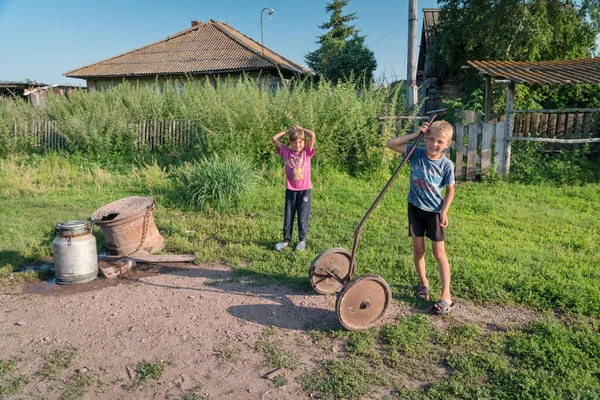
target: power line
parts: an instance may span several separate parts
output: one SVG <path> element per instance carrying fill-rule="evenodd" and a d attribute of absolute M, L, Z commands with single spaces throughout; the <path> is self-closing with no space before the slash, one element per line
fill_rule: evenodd
<path fill-rule="evenodd" d="M 409 23 L 406 23 L 396 28 L 378 39 L 377 39 L 366 46 L 369 46 L 381 40 L 395 32 L 404 27 Z"/>

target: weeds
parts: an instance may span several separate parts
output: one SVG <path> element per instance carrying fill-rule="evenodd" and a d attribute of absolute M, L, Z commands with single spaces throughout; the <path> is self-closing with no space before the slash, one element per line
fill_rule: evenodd
<path fill-rule="evenodd" d="M 277 342 L 259 341 L 256 346 L 258 351 L 262 353 L 267 359 L 267 363 L 270 367 L 277 368 L 281 368 L 291 370 L 298 368 L 298 361 L 296 356 L 289 352 L 285 351 L 281 343 Z"/>
<path fill-rule="evenodd" d="M 224 343 L 226 344 L 221 344 L 218 348 L 214 350 L 215 354 L 224 362 L 233 362 L 239 359 L 240 353 L 239 349 L 233 348 L 230 344 Z"/>
<path fill-rule="evenodd" d="M 277 332 L 276 328 L 273 326 L 268 326 L 268 327 L 263 328 L 261 336 L 264 338 L 268 338 L 274 336 Z"/>
<path fill-rule="evenodd" d="M 4 376 L 14 369 L 16 362 L 14 359 L 6 360 L 0 359 L 0 377 Z"/>
<path fill-rule="evenodd" d="M 45 361 L 45 364 L 41 372 L 42 375 L 47 378 L 52 378 L 61 371 L 67 369 L 72 363 L 74 359 L 77 354 L 76 350 L 65 349 L 63 350 L 57 350 L 50 354 L 44 357 Z"/>
<path fill-rule="evenodd" d="M 373 372 L 371 366 L 363 360 L 357 359 L 333 359 L 324 361 L 319 369 L 313 372 L 302 375 L 301 379 L 304 383 L 304 388 L 309 391 L 315 391 L 320 393 L 320 398 L 325 399 L 336 399 L 341 398 L 358 399 L 370 394 L 381 380 L 380 376 Z"/>
<path fill-rule="evenodd" d="M 59 398 L 59 400 L 75 400 L 83 398 L 86 392 L 87 387 L 92 386 L 95 382 L 94 378 L 88 374 L 79 370 L 76 370 L 74 375 L 72 376 L 67 384 L 68 388 L 63 392 Z"/>
<path fill-rule="evenodd" d="M 353 82 L 334 84 L 323 80 L 316 86 L 307 81 L 284 85 L 274 93 L 262 90 L 255 79 L 221 79 L 215 86 L 204 80 L 195 79 L 166 83 L 160 92 L 148 86 L 125 83 L 111 89 L 66 97 L 49 95 L 45 107 L 31 108 L 21 100 L 0 102 L 0 155 L 21 153 L 42 152 L 27 130 L 27 122 L 34 120 L 57 120 L 57 129 L 67 142 L 70 153 L 83 154 L 90 160 L 118 159 L 131 161 L 141 149 L 136 148 L 136 136 L 132 123 L 150 120 L 191 120 L 195 128 L 188 140 L 192 147 L 176 158 L 180 160 L 189 159 L 197 154 L 221 154 L 234 148 L 237 154 L 246 154 L 257 165 L 267 162 L 275 152 L 270 139 L 273 134 L 294 125 L 302 125 L 319 133 L 319 155 L 316 163 L 360 174 L 386 163 L 389 157 L 380 135 L 389 136 L 394 122 L 390 119 L 380 123 L 378 116 L 408 114 L 403 105 L 400 85 L 390 88 L 363 88 L 358 92 Z M 164 158 L 171 158 L 174 150 L 182 152 L 167 145 L 155 152 Z M 18 130 L 18 141 L 14 140 L 14 125 Z M 181 83 L 185 90 L 179 89 Z"/>
<path fill-rule="evenodd" d="M 288 383 L 288 382 L 287 378 L 283 375 L 279 375 L 272 379 L 273 384 L 277 387 L 283 387 L 287 385 Z"/>
<path fill-rule="evenodd" d="M 167 363 L 161 361 L 156 363 L 145 361 L 137 363 L 134 369 L 136 376 L 133 382 L 126 388 L 130 390 L 142 386 L 147 383 L 149 379 L 156 380 L 160 379 L 166 368 Z"/>
<path fill-rule="evenodd" d="M 12 395 L 17 394 L 29 383 L 29 379 L 25 377 L 21 376 L 9 380 L 7 384 L 3 385 L 0 385 L 0 395 L 4 396 L 5 395 Z"/>

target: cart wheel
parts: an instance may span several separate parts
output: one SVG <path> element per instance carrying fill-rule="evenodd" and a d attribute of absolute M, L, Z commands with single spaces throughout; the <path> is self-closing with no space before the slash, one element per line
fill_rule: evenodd
<path fill-rule="evenodd" d="M 384 316 L 391 300 L 391 289 L 384 279 L 377 275 L 373 274 L 366 274 L 358 277 L 345 285 L 343 289 L 338 295 L 336 303 L 336 312 L 342 325 L 349 330 L 355 331 L 372 327 Z"/>
<path fill-rule="evenodd" d="M 310 267 L 310 279 L 312 287 L 320 294 L 331 294 L 340 291 L 344 284 L 352 279 L 354 271 L 350 269 L 351 254 L 348 250 L 341 248 L 333 248 L 325 251 L 316 256 L 313 260 Z"/>

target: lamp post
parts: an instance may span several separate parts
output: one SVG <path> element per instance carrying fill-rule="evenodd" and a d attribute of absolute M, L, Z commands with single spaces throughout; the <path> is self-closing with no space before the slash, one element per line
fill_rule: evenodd
<path fill-rule="evenodd" d="M 264 55 L 263 33 L 262 17 L 264 12 L 266 11 L 268 17 L 270 20 L 273 14 L 274 14 L 274 10 L 271 8 L 264 8 L 261 10 L 260 17 L 261 39 L 262 55 Z"/>

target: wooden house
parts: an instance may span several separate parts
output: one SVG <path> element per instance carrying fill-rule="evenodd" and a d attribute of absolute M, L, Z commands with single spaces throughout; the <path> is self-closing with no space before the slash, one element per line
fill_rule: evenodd
<path fill-rule="evenodd" d="M 419 99 L 427 99 L 424 105 L 424 111 L 440 108 L 442 98 L 458 97 L 459 81 L 458 77 L 444 76 L 440 76 L 432 56 L 431 51 L 435 43 L 434 28 L 439 24 L 439 9 L 423 9 L 423 23 L 419 49 L 417 69 L 417 84 L 419 87 Z"/>
<path fill-rule="evenodd" d="M 88 90 L 107 88 L 126 82 L 153 84 L 158 80 L 160 84 L 170 80 L 180 80 L 180 84 L 187 79 L 208 79 L 213 85 L 218 77 L 238 77 L 243 74 L 260 78 L 262 83 L 268 86 L 276 86 L 282 78 L 286 80 L 299 75 L 312 75 L 311 71 L 267 48 L 223 22 L 212 20 L 203 23 L 199 21 L 192 21 L 190 28 L 170 36 L 165 39 L 105 60 L 64 73 L 65 77 L 86 79 Z"/>

